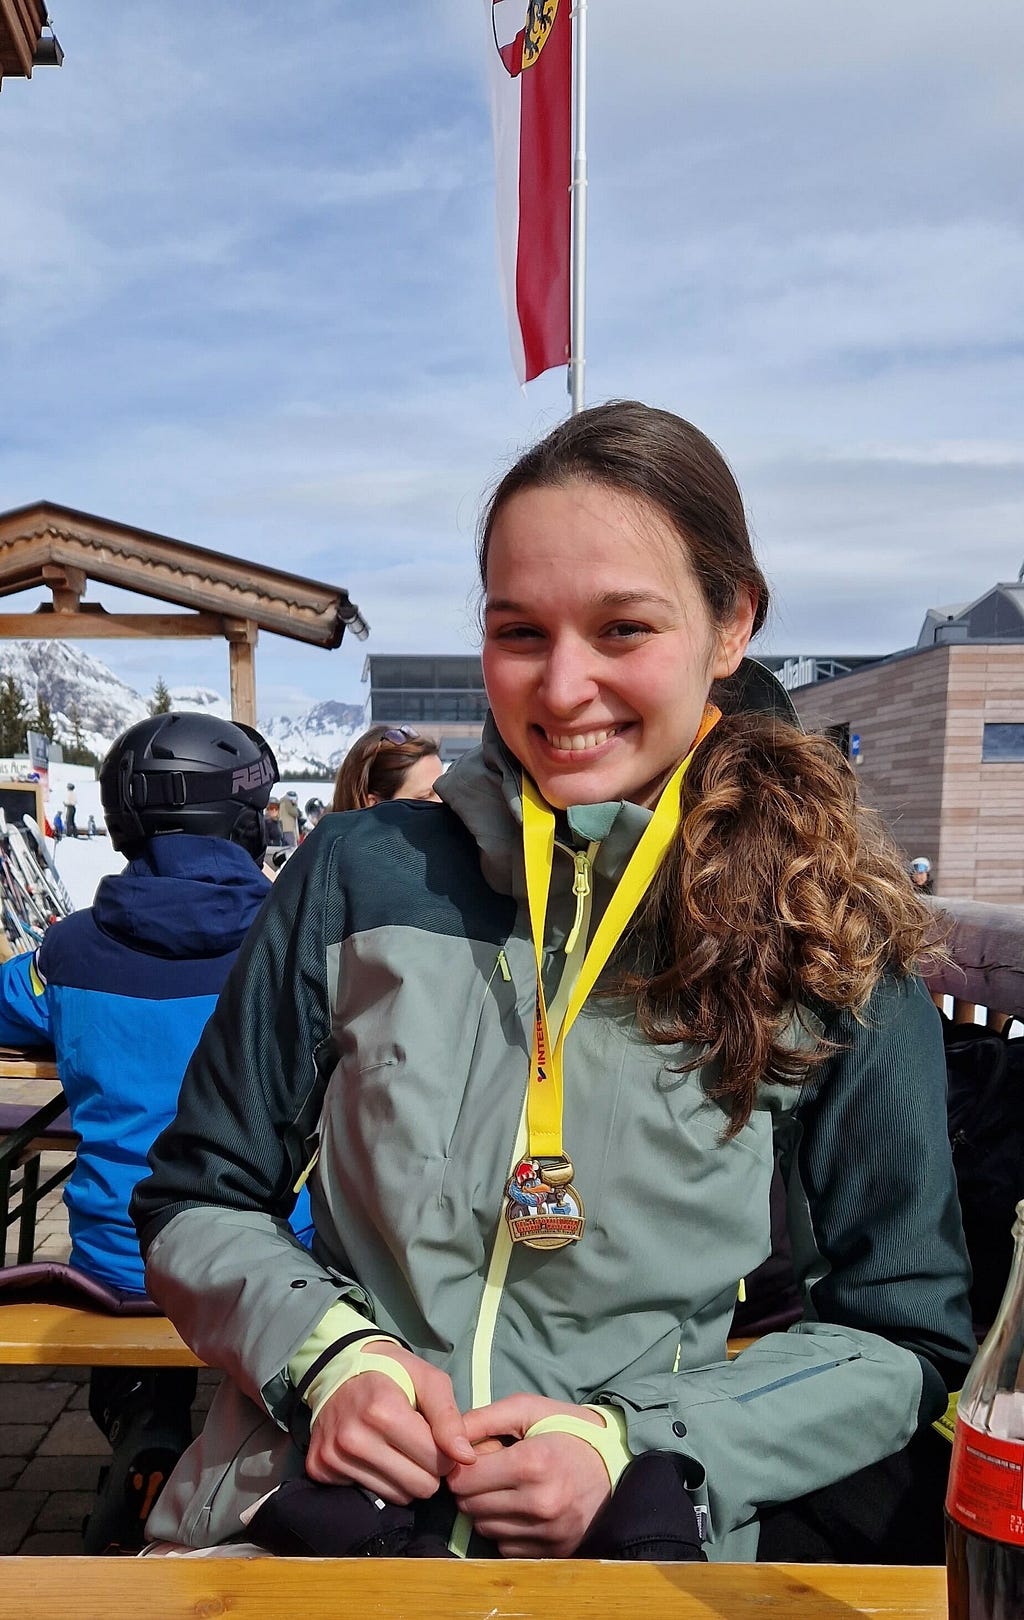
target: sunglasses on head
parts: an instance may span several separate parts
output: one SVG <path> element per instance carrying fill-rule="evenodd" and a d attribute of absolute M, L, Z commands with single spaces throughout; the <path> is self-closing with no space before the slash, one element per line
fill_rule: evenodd
<path fill-rule="evenodd" d="M 388 742 L 396 745 L 400 745 L 408 741 L 418 739 L 418 735 L 412 727 L 404 726 L 389 728 L 383 731 L 378 742 Z"/>

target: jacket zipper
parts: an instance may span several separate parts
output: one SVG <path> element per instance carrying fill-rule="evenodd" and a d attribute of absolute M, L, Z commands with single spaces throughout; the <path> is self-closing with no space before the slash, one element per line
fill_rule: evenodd
<path fill-rule="evenodd" d="M 504 1191 L 502 1187 L 500 1212 L 490 1258 L 484 1280 L 471 1352 L 470 1383 L 471 1404 L 474 1409 L 490 1404 L 492 1399 L 491 1358 L 497 1319 L 513 1249 L 513 1245 L 504 1213 Z M 589 933 L 592 894 L 591 871 L 599 841 L 592 841 L 585 852 L 571 850 L 560 844 L 555 846 L 571 857 L 574 864 L 573 893 L 576 898 L 576 914 L 564 947 L 566 960 L 558 988 L 552 1000 L 553 1028 L 561 1028 L 572 987 L 576 980 Z M 511 1159 L 507 1170 L 506 1183 L 528 1150 L 527 1116 L 527 1097 L 525 1088 Z M 456 1556 L 465 1557 L 472 1533 L 472 1522 L 461 1512 L 456 1518 L 449 1541 L 449 1548 Z M 506 982 L 511 982 L 511 974 L 503 951 L 499 951 L 497 961 Z"/>
<path fill-rule="evenodd" d="M 573 924 L 566 938 L 564 949 L 567 956 L 571 954 L 580 934 L 586 908 L 586 900 L 591 894 L 591 844 L 587 852 L 573 851 L 574 868 L 573 893 L 576 898 L 576 911 Z"/>

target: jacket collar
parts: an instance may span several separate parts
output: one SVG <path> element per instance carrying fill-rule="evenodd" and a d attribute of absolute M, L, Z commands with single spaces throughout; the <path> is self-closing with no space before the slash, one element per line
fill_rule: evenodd
<path fill-rule="evenodd" d="M 465 825 L 478 845 L 484 877 L 494 890 L 523 899 L 526 890 L 522 850 L 522 767 L 503 743 L 491 716 L 487 715 L 480 747 L 467 752 L 440 780 L 435 790 Z M 594 856 L 594 871 L 613 885 L 617 883 L 651 816 L 651 811 L 623 800 L 571 808 L 557 817 L 556 839 L 585 848 L 591 841 L 600 844 Z"/>

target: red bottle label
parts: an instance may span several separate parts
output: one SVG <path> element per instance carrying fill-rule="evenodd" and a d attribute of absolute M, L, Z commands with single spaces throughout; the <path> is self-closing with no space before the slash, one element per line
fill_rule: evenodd
<path fill-rule="evenodd" d="M 958 1415 L 946 1499 L 946 1512 L 960 1525 L 996 1541 L 1024 1547 L 1024 1441 L 1005 1440 L 979 1430 Z"/>

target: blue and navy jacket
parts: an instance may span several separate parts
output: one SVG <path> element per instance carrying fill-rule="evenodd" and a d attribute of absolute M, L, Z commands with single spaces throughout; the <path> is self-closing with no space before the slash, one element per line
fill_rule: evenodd
<path fill-rule="evenodd" d="M 73 1127 L 82 1140 L 64 1195 L 69 1213 L 73 1265 L 115 1289 L 144 1293 L 143 1265 L 127 1207 L 135 1184 L 147 1171 L 147 1154 L 154 1140 L 175 1115 L 182 1076 L 242 942 L 271 885 L 249 854 L 223 839 L 176 834 L 149 840 L 143 853 L 118 874 L 102 879 L 92 906 L 52 925 L 37 952 L 17 957 L 0 967 L 0 1042 L 52 1041 Z"/>

